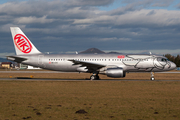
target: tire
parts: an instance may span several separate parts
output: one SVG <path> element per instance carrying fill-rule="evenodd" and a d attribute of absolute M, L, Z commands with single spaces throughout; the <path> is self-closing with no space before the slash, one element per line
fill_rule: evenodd
<path fill-rule="evenodd" d="M 96 76 L 92 75 L 90 78 L 90 80 L 95 80 L 96 78 Z"/>
<path fill-rule="evenodd" d="M 151 77 L 151 81 L 154 81 L 156 79 L 153 77 Z"/>
<path fill-rule="evenodd" d="M 97 81 L 98 79 L 99 81 L 99 76 L 98 75 L 95 76 Z"/>
<path fill-rule="evenodd" d="M 97 75 L 91 75 L 90 80 L 99 80 L 99 76 Z"/>

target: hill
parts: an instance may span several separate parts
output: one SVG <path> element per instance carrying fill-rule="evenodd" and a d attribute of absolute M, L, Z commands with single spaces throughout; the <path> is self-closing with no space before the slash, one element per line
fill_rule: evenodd
<path fill-rule="evenodd" d="M 81 53 L 87 53 L 85 54 L 90 53 L 92 53 L 90 54 L 95 53 L 101 54 L 106 53 L 96 48 L 91 48 L 89 49 L 88 49 L 84 51 L 80 52 Z"/>

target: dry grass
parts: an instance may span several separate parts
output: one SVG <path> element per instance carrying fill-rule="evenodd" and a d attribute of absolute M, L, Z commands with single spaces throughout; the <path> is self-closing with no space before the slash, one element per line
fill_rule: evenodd
<path fill-rule="evenodd" d="M 121 120 L 119 119 L 126 120 L 157 120 L 178 120 L 180 117 L 180 82 L 163 82 L 141 81 L 91 81 L 73 82 L 51 81 L 0 81 L 0 119 L 3 120 L 7 119 L 12 120 L 29 119 L 48 120 L 46 119 L 58 120 L 56 119 L 65 120 L 80 120 L 84 119 L 97 120 Z M 83 114 L 79 114 L 75 112 L 79 110 L 83 110 L 88 113 Z"/>
<path fill-rule="evenodd" d="M 141 79 L 147 79 L 147 81 L 79 81 L 81 82 L 73 81 L 75 82 L 69 81 L 8 81 L 0 80 L 0 120 L 17 120 L 24 119 L 35 120 L 33 119 L 42 120 L 48 119 L 55 120 L 59 119 L 62 120 L 82 120 L 86 119 L 93 120 L 151 120 L 179 120 L 180 116 L 180 81 L 172 81 L 167 82 L 163 81 L 148 81 L 150 78 L 150 73 L 130 73 L 124 78 L 118 78 L 121 79 L 130 79 L 134 80 Z M 16 77 L 28 77 L 32 75 L 36 78 L 43 78 L 66 79 L 85 79 L 89 78 L 90 74 L 66 73 L 6 73 L 0 73 L 0 78 L 9 78 L 9 76 Z M 158 73 L 154 75 L 156 79 L 169 80 L 180 80 L 180 74 L 162 74 Z M 114 78 L 109 78 L 104 75 L 100 75 L 101 79 L 112 79 Z M 80 112 L 88 112 L 80 114 L 76 113 L 79 110 L 83 110 Z"/>

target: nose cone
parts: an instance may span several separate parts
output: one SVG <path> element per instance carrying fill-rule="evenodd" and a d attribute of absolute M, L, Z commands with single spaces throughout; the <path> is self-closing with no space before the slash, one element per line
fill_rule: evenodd
<path fill-rule="evenodd" d="M 176 68 L 176 64 L 172 62 L 171 61 L 171 65 L 170 69 L 173 70 Z"/>
<path fill-rule="evenodd" d="M 170 61 L 166 64 L 166 65 L 164 69 L 165 71 L 174 70 L 176 68 L 176 64 Z"/>
<path fill-rule="evenodd" d="M 176 64 L 172 62 L 170 62 L 170 65 L 169 70 L 173 70 L 176 69 Z"/>

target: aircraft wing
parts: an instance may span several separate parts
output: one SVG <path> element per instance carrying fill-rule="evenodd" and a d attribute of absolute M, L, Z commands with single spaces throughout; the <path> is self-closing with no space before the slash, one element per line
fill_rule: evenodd
<path fill-rule="evenodd" d="M 107 66 L 105 65 L 100 64 L 89 62 L 82 61 L 72 60 L 68 60 L 71 61 L 75 64 L 72 65 L 82 65 L 79 67 L 87 67 L 85 68 L 89 70 L 86 72 L 90 72 L 97 71 L 102 68 Z"/>
<path fill-rule="evenodd" d="M 28 59 L 24 58 L 23 58 L 15 56 L 7 56 L 7 59 L 13 61 L 20 63 Z"/>

